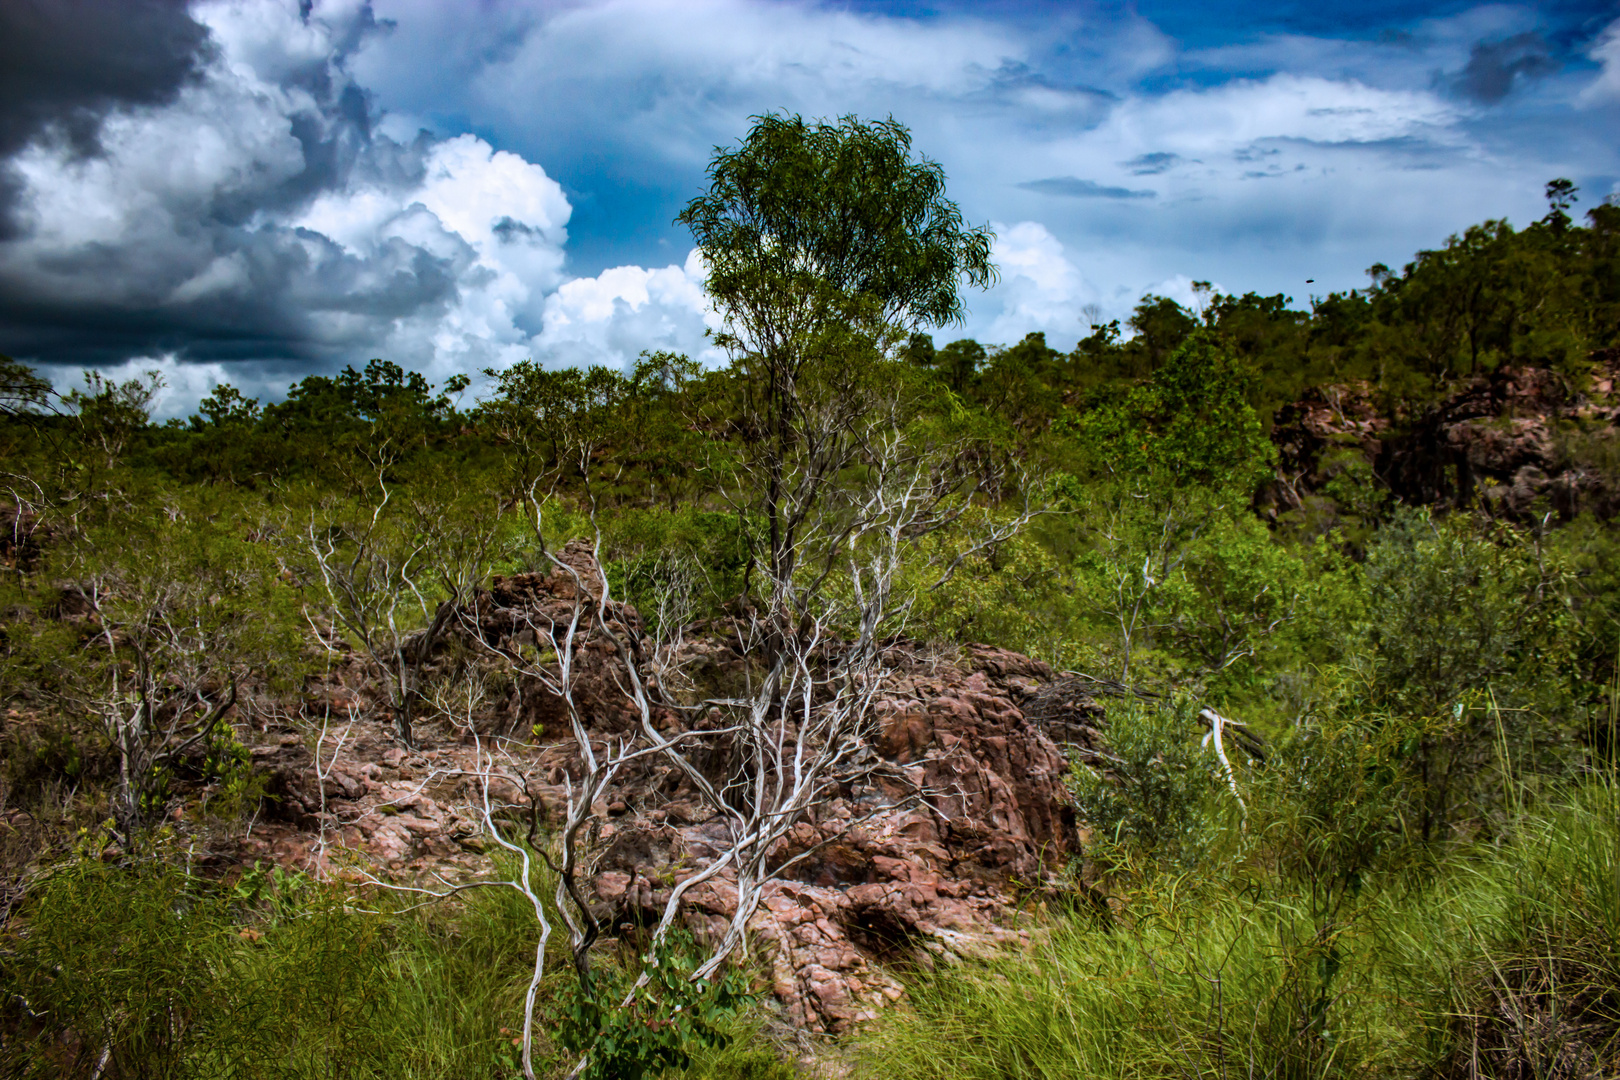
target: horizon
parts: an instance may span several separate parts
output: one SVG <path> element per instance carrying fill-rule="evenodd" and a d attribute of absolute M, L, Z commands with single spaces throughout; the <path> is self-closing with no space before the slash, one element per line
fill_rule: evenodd
<path fill-rule="evenodd" d="M 1582 190 L 1574 215 L 1620 191 L 1620 17 L 1611 3 L 1514 4 L 858 3 L 621 0 L 577 4 L 494 2 L 473 8 L 421 0 L 358 2 L 53 0 L 0 13 L 10 74 L 0 84 L 0 350 L 68 385 L 91 367 L 118 379 L 155 366 L 170 383 L 156 416 L 182 416 L 221 381 L 273 401 L 294 381 L 380 356 L 438 381 L 531 357 L 548 366 L 629 363 L 642 349 L 674 349 L 714 364 L 700 264 L 673 215 L 701 190 L 711 149 L 742 138 L 751 115 L 782 110 L 814 118 L 892 116 L 911 130 L 916 152 L 942 164 L 967 221 L 993 226 L 1001 283 L 968 299 L 968 321 L 933 334 L 1007 345 L 1037 330 L 1067 350 L 1095 317 L 1124 319 L 1143 294 L 1192 303 L 1194 280 L 1226 292 L 1311 297 L 1362 286 L 1372 263 L 1397 266 L 1479 220 L 1505 218 L 1520 228 L 1545 213 L 1544 184 L 1566 176 Z"/>

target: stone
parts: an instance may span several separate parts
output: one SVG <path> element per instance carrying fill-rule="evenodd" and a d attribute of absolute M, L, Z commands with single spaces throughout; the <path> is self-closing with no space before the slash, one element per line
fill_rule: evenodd
<path fill-rule="evenodd" d="M 812 1032 L 841 1032 L 865 1022 L 903 996 L 895 966 L 937 963 L 1027 941 L 1020 901 L 1057 877 L 1081 847 L 1065 780 L 1071 756 L 1097 752 L 1104 710 L 1090 692 L 1098 685 L 1010 651 L 971 644 L 953 656 L 902 645 L 875 705 L 876 728 L 869 750 L 886 768 L 810 810 L 771 857 L 786 870 L 766 887 L 747 925 L 770 967 L 769 985 L 791 1021 Z M 289 814 L 263 828 L 274 849 L 313 867 L 322 841 L 363 854 L 383 873 L 462 877 L 497 844 L 486 831 L 476 749 L 470 739 L 428 748 L 414 755 L 387 743 L 381 715 L 329 765 L 324 786 L 304 745 L 274 747 L 263 756 Z M 664 765 L 639 763 L 623 770 L 598 802 L 591 851 L 594 910 L 608 933 L 632 932 L 658 917 L 677 883 L 725 851 L 730 828 L 692 793 L 689 782 Z M 487 784 L 492 813 L 510 838 L 526 830 L 531 797 L 542 826 L 560 821 L 579 762 L 571 738 L 556 738 L 567 711 L 535 681 L 477 722 L 494 730 L 540 731 L 540 745 L 507 744 L 503 774 Z M 473 599 L 455 632 L 482 637 L 462 642 L 476 653 L 515 649 L 527 634 L 527 657 L 556 644 L 574 602 L 598 604 L 588 549 L 572 544 L 563 555 L 581 580 L 564 571 L 503 577 Z M 578 702 L 592 739 L 621 738 L 639 722 L 617 688 L 612 660 L 594 630 L 577 640 Z M 738 677 L 745 659 L 731 646 L 737 629 L 720 620 L 688 629 L 682 661 L 716 685 Z M 700 938 L 722 935 L 738 909 L 735 876 L 728 870 L 688 891 L 680 920 Z M 635 609 L 615 603 L 606 614 L 620 635 L 641 633 Z M 315 820 L 325 791 L 327 820 Z"/>
<path fill-rule="evenodd" d="M 1620 432 L 1620 349 L 1605 349 L 1590 355 L 1591 375 L 1584 386 L 1552 369 L 1510 365 L 1460 382 L 1447 396 L 1413 415 L 1383 413 L 1374 390 L 1367 382 L 1315 388 L 1276 412 L 1272 436 L 1278 450 L 1277 478 L 1256 497 L 1256 507 L 1271 517 L 1306 508 L 1334 515 L 1325 493 L 1328 483 L 1358 458 L 1383 487 L 1409 504 L 1482 508 L 1510 520 L 1527 520 L 1545 506 L 1566 519 L 1586 510 L 1606 519 L 1620 512 L 1620 479 L 1608 465 Z"/>

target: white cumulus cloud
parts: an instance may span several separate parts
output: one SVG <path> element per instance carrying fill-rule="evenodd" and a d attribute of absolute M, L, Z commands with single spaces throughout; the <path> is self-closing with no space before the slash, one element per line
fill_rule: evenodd
<path fill-rule="evenodd" d="M 288 369 L 388 358 L 438 379 L 532 356 L 548 363 L 628 363 L 644 348 L 671 348 L 705 355 L 704 330 L 714 320 L 702 291 L 700 261 L 654 269 L 626 266 L 572 281 L 565 268 L 570 201 L 542 165 L 471 134 L 394 139 L 372 130 L 364 89 L 351 81 L 345 67 L 370 27 L 368 8 L 354 0 L 318 3 L 306 14 L 294 0 L 222 0 L 197 6 L 193 14 L 209 28 L 215 50 L 201 77 L 166 106 L 111 112 L 101 129 L 99 153 L 86 155 L 58 141 L 38 139 L 8 163 L 20 185 L 18 234 L 0 244 L 0 282 L 11 295 L 80 311 L 86 324 L 108 327 L 79 363 L 124 378 L 152 368 L 165 376 L 159 415 L 181 413 L 221 380 L 276 393 Z M 18 351 L 73 385 L 79 377 L 71 358 Z M 152 350 L 152 338 L 176 344 Z"/>
<path fill-rule="evenodd" d="M 1600 74 L 1581 92 L 1580 99 L 1583 104 L 1593 104 L 1620 101 L 1620 20 L 1616 20 L 1605 29 L 1588 52 L 1591 58 L 1600 64 Z"/>
<path fill-rule="evenodd" d="M 996 238 L 991 255 L 1000 273 L 1000 280 L 980 302 L 970 297 L 969 304 L 995 314 L 970 318 L 969 327 L 991 342 L 1012 342 L 1033 331 L 1047 332 L 1050 345 L 1067 348 L 1088 331 L 1082 309 L 1100 298 L 1066 254 L 1060 241 L 1041 223 L 1026 220 L 1010 226 L 994 222 Z"/>
<path fill-rule="evenodd" d="M 702 287 L 706 273 L 697 249 L 692 250 L 683 264 L 654 269 L 631 266 L 611 267 L 595 277 L 579 278 L 564 283 L 546 301 L 544 328 L 536 342 L 540 354 L 554 362 L 566 364 L 602 364 L 622 368 L 632 363 L 641 351 L 667 350 L 685 353 L 710 366 L 720 363 L 723 355 L 706 340 L 706 331 L 720 328 L 720 321 Z"/>

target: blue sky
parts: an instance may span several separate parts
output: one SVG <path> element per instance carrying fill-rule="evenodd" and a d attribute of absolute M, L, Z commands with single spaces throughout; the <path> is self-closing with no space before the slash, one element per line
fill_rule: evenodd
<path fill-rule="evenodd" d="M 19 55 L 84 57 L 82 69 L 21 65 L 0 86 L 0 350 L 71 377 L 84 365 L 121 373 L 157 365 L 171 384 L 163 409 L 180 413 L 221 379 L 272 397 L 294 376 L 382 355 L 441 377 L 534 356 L 548 363 L 624 363 L 644 348 L 676 348 L 714 360 L 700 266 L 673 215 L 701 187 L 711 148 L 742 136 L 752 114 L 782 109 L 814 117 L 892 115 L 912 128 L 917 149 L 941 163 L 969 220 L 994 224 L 1002 284 L 971 299 L 968 324 L 936 333 L 1005 343 L 1038 329 L 1066 348 L 1097 318 L 1123 317 L 1146 291 L 1191 300 L 1190 281 L 1296 297 L 1359 286 L 1372 262 L 1398 264 L 1475 221 L 1502 216 L 1520 225 L 1544 213 L 1543 184 L 1567 175 L 1588 205 L 1620 190 L 1620 11 L 1615 3 L 1504 4 L 1444 3 L 834 3 L 725 0 L 574 2 L 359 0 L 35 0 L 45 14 L 0 29 Z M 72 11 L 121 3 L 106 64 Z"/>

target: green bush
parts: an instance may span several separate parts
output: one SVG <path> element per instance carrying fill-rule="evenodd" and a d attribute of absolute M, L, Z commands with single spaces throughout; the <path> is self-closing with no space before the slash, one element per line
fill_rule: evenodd
<path fill-rule="evenodd" d="M 1497 796 L 1511 785 L 1513 776 L 1559 775 L 1573 748 L 1572 699 L 1569 676 L 1574 627 L 1556 564 L 1548 560 L 1533 539 L 1505 526 L 1487 527 L 1460 517 L 1437 519 L 1426 511 L 1401 511 L 1379 531 L 1369 546 L 1364 571 L 1367 595 L 1363 621 L 1353 627 L 1344 644 L 1347 664 L 1356 670 L 1364 690 L 1360 707 L 1370 714 L 1398 717 L 1409 732 L 1404 750 L 1423 793 L 1416 824 L 1425 841 L 1447 840 L 1456 826 L 1499 827 L 1505 810 Z"/>
<path fill-rule="evenodd" d="M 480 890 L 459 904 L 402 915 L 370 914 L 348 890 L 281 873 L 250 872 L 235 888 L 210 884 L 158 863 L 128 870 L 81 861 L 54 872 L 13 919 L 0 961 L 0 1056 L 10 1077 L 390 1077 L 481 1078 L 516 1075 L 516 1053 L 505 1027 L 516 1027 L 537 931 L 531 912 L 511 890 Z"/>
<path fill-rule="evenodd" d="M 636 986 L 636 964 L 617 972 L 598 972 L 591 980 L 571 983 L 561 992 L 559 1003 L 558 1045 L 571 1056 L 584 1056 L 588 1062 L 580 1080 L 640 1080 L 659 1077 L 669 1070 L 686 1068 L 700 1049 L 724 1051 L 733 1043 L 732 1025 L 752 1000 L 741 973 L 733 969 L 714 980 L 689 978 L 696 967 L 694 944 L 688 936 L 674 932 L 658 945 L 651 957 L 646 985 Z"/>
<path fill-rule="evenodd" d="M 1196 702 L 1183 698 L 1167 703 L 1124 702 L 1110 710 L 1107 731 L 1109 761 L 1106 770 L 1077 763 L 1070 782 L 1078 816 L 1094 830 L 1093 855 L 1109 861 L 1128 858 L 1134 851 L 1163 866 L 1187 868 L 1199 863 L 1228 829 L 1236 809 L 1214 754 L 1200 743 L 1202 729 Z"/>

